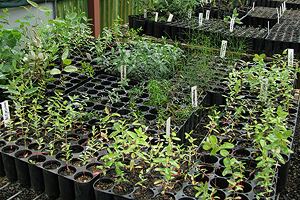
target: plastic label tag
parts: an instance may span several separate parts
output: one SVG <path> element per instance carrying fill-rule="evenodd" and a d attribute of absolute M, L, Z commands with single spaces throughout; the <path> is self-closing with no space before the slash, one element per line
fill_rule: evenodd
<path fill-rule="evenodd" d="M 158 18 L 158 12 L 155 12 L 155 22 L 157 22 Z"/>
<path fill-rule="evenodd" d="M 203 13 L 199 13 L 199 26 L 202 26 L 203 22 Z"/>
<path fill-rule="evenodd" d="M 280 18 L 282 15 L 282 7 L 280 5 L 279 10 Z"/>
<path fill-rule="evenodd" d="M 90 54 L 88 53 L 86 53 L 87 58 L 88 60 L 92 60 L 92 58 Z"/>
<path fill-rule="evenodd" d="M 284 6 L 284 12 L 286 9 L 286 1 L 283 2 Z"/>
<path fill-rule="evenodd" d="M 252 8 L 254 12 L 255 6 L 255 2 L 253 2 L 253 7 Z"/>
<path fill-rule="evenodd" d="M 291 66 L 292 68 L 293 64 L 294 52 L 294 49 L 288 49 L 288 66 Z"/>
<path fill-rule="evenodd" d="M 278 17 L 277 23 L 279 24 L 280 20 L 280 16 L 278 8 L 276 8 Z"/>
<path fill-rule="evenodd" d="M 120 67 L 121 77 L 121 81 L 124 82 L 125 82 L 126 78 L 126 66 L 122 65 Z"/>
<path fill-rule="evenodd" d="M 192 107 L 197 107 L 197 86 L 193 86 L 191 89 L 192 103 Z"/>
<path fill-rule="evenodd" d="M 171 120 L 171 117 L 169 117 L 166 122 L 166 135 L 169 136 L 170 136 L 171 130 L 170 132 L 170 128 L 171 122 L 170 124 Z"/>
<path fill-rule="evenodd" d="M 8 102 L 7 100 L 3 102 L 1 102 L 2 113 L 4 122 L 4 123 L 5 128 L 8 124 L 9 126 L 10 121 L 10 117 L 9 108 Z"/>
<path fill-rule="evenodd" d="M 147 9 L 144 9 L 144 18 L 147 18 Z"/>
<path fill-rule="evenodd" d="M 171 22 L 173 17 L 173 14 L 170 14 L 168 18 L 167 22 Z"/>
<path fill-rule="evenodd" d="M 233 32 L 234 27 L 235 19 L 234 17 L 231 18 L 230 27 L 230 32 Z"/>
<path fill-rule="evenodd" d="M 270 32 L 270 25 L 269 20 L 267 24 L 268 32 L 268 36 Z"/>
<path fill-rule="evenodd" d="M 207 10 L 206 13 L 206 20 L 209 20 L 210 14 L 210 10 Z"/>
<path fill-rule="evenodd" d="M 222 40 L 221 48 L 220 53 L 220 57 L 223 58 L 225 57 L 226 49 L 227 45 L 227 41 L 226 40 Z"/>
<path fill-rule="evenodd" d="M 261 102 L 263 102 L 267 100 L 267 96 L 268 84 L 268 78 L 265 78 L 262 80 L 260 94 L 260 98 Z"/>
<path fill-rule="evenodd" d="M 192 10 L 189 10 L 188 13 L 188 18 L 191 19 L 192 17 Z"/>

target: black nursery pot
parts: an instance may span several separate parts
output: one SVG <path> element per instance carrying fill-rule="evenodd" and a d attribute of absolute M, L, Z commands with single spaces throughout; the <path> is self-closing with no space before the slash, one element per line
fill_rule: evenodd
<path fill-rule="evenodd" d="M 63 167 L 61 167 L 58 171 L 59 175 L 58 178 L 60 194 L 60 198 L 66 200 L 74 200 L 75 198 L 74 181 L 67 176 L 65 176 L 61 175 L 62 172 L 68 168 L 65 166 Z M 75 173 L 76 171 L 75 167 L 69 166 L 69 169 Z M 68 175 L 71 176 L 71 175 L 72 174 Z"/>
<path fill-rule="evenodd" d="M 56 170 L 59 166 L 60 168 L 61 163 L 59 161 L 55 160 L 48 160 L 50 161 L 46 161 L 43 165 L 44 170 L 43 171 L 44 182 L 45 188 L 45 192 L 49 198 L 58 198 L 60 193 L 59 192 L 58 174 L 56 172 L 58 171 Z"/>
<path fill-rule="evenodd" d="M 1 154 L 2 156 L 2 152 L 0 152 L 0 177 L 6 176 L 5 175 L 5 174 L 3 162 L 2 158 Z M 6 145 L 6 142 L 4 141 L 0 141 L 0 149 L 1 147 Z"/>
<path fill-rule="evenodd" d="M 142 28 L 142 29 L 139 33 L 139 35 L 143 35 L 141 34 L 145 33 L 145 28 L 146 20 L 147 19 L 143 18 L 136 17 L 133 24 L 133 28 L 136 30 L 140 28 Z"/>
<path fill-rule="evenodd" d="M 42 155 L 34 155 L 30 157 L 29 156 L 28 162 L 29 160 L 29 166 L 28 164 L 30 176 L 31 188 L 35 190 L 36 191 L 44 191 L 45 187 L 44 185 L 43 170 L 40 166 L 46 159 L 46 157 Z"/>
<path fill-rule="evenodd" d="M 76 200 L 94 199 L 93 184 L 96 179 L 92 174 L 93 173 L 87 172 L 79 172 L 73 176 L 75 180 L 74 185 Z M 92 179 L 86 182 L 80 182 L 76 180 L 78 177 L 83 176 L 83 175 L 88 177 Z"/>
<path fill-rule="evenodd" d="M 161 38 L 164 34 L 164 27 L 165 23 L 163 22 L 154 22 L 153 35 L 154 37 Z"/>
<path fill-rule="evenodd" d="M 149 19 L 146 19 L 145 27 L 145 31 L 146 35 L 153 36 L 153 33 L 154 21 Z"/>
<path fill-rule="evenodd" d="M 2 154 L 3 165 L 6 176 L 7 179 L 11 182 L 16 182 L 18 179 L 15 164 L 15 160 L 12 154 L 11 156 L 11 154 L 19 149 L 17 146 L 13 145 L 9 145 L 2 148 Z"/>
<path fill-rule="evenodd" d="M 107 183 L 112 183 L 110 184 L 114 185 L 114 181 L 110 179 L 106 178 L 100 178 L 102 179 L 98 179 L 93 185 L 93 186 L 95 197 L 96 200 L 112 200 L 114 199 L 112 193 L 113 185 L 112 187 L 105 190 L 100 190 L 96 187 L 99 183 L 101 181 Z"/>
<path fill-rule="evenodd" d="M 134 21 L 137 16 L 135 15 L 130 15 L 128 16 L 129 20 L 129 29 L 133 28 Z"/>
<path fill-rule="evenodd" d="M 30 182 L 30 175 L 29 171 L 28 162 L 26 158 L 27 157 L 31 155 L 33 153 L 29 150 L 20 150 L 15 153 L 15 162 L 16 170 L 18 178 L 18 182 L 23 186 L 26 187 L 30 187 L 31 183 Z"/>

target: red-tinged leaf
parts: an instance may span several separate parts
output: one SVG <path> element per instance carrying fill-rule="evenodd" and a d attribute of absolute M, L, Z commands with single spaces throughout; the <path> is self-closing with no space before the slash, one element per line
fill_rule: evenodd
<path fill-rule="evenodd" d="M 96 175 L 101 173 L 99 172 L 96 172 L 92 173 L 92 175 Z"/>

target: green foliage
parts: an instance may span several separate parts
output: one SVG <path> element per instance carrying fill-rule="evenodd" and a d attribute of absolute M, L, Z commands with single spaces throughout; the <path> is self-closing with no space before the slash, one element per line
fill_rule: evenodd
<path fill-rule="evenodd" d="M 117 48 L 115 51 L 114 47 L 110 53 L 108 53 L 112 56 L 108 56 L 104 62 L 109 63 L 113 67 L 109 67 L 105 70 L 117 72 L 122 64 L 127 67 L 127 76 L 132 77 L 136 79 L 141 79 L 145 80 L 152 79 L 159 79 L 170 78 L 175 72 L 176 63 L 181 57 L 183 52 L 176 46 L 168 44 L 153 43 L 150 41 L 139 40 L 137 41 L 129 41 L 129 43 L 117 43 Z"/>

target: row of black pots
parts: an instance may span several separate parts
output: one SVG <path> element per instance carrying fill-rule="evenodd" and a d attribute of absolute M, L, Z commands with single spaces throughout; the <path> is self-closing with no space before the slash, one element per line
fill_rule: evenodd
<path fill-rule="evenodd" d="M 164 37 L 170 38 L 173 40 L 186 41 L 197 35 L 211 35 L 211 38 L 214 38 L 216 46 L 221 46 L 221 41 L 226 40 L 230 41 L 229 46 L 235 44 L 242 39 L 248 41 L 249 45 L 254 44 L 250 47 L 257 53 L 261 53 L 264 47 L 264 39 L 267 34 L 267 29 L 258 28 L 254 29 L 253 27 L 240 26 L 236 24 L 233 32 L 230 32 L 229 28 L 229 24 L 224 23 L 222 20 L 203 20 L 203 24 L 200 28 L 198 24 L 198 19 L 193 18 L 187 22 L 183 21 L 167 22 L 156 22 L 149 19 L 143 19 L 145 22 L 142 27 L 146 34 L 159 38 L 163 36 Z"/>
<path fill-rule="evenodd" d="M 30 187 L 36 191 L 45 191 L 48 197 L 53 198 L 70 199 L 94 199 L 92 188 L 92 185 L 99 174 L 94 174 L 88 171 L 87 170 L 86 166 L 82 167 L 67 165 L 65 161 L 61 161 L 46 155 L 40 154 L 36 151 L 25 150 L 24 148 L 8 143 L 7 145 L 1 148 L 1 157 L 3 162 L 3 166 L 0 165 L 1 171 L 4 170 L 7 179 L 12 182 L 18 181 L 23 187 Z M 82 181 L 77 180 L 77 178 L 83 176 L 89 179 Z"/>
<path fill-rule="evenodd" d="M 298 36 L 298 30 L 299 32 L 298 25 L 298 21 L 290 20 L 286 20 L 281 23 L 276 25 L 270 30 L 270 34 L 266 37 L 265 42 L 265 51 L 267 55 L 270 55 L 278 53 L 281 54 L 283 50 L 289 48 L 294 49 L 294 55 L 299 57 L 300 49 L 299 47 L 300 39 Z"/>

